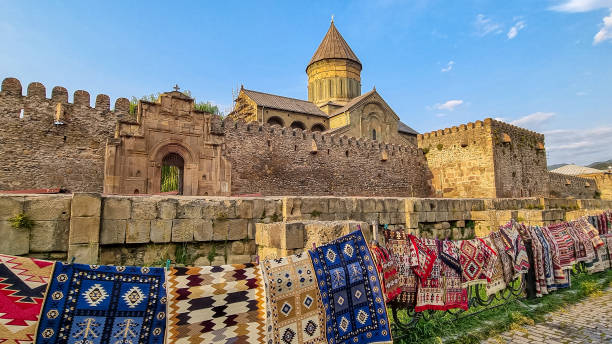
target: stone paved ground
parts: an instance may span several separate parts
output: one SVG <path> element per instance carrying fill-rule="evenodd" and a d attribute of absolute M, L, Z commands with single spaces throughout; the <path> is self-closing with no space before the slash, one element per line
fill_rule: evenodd
<path fill-rule="evenodd" d="M 532 326 L 524 326 L 517 330 L 508 331 L 498 336 L 490 338 L 484 342 L 488 344 L 505 343 L 545 343 L 549 344 L 562 343 L 612 343 L 612 288 L 608 288 L 601 295 L 588 298 L 581 302 L 547 315 L 547 320 Z"/>

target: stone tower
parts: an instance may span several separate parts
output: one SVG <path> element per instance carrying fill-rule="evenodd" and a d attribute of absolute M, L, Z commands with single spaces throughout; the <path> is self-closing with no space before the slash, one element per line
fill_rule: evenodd
<path fill-rule="evenodd" d="M 317 106 L 322 107 L 331 102 L 331 106 L 338 106 L 345 105 L 350 100 L 360 95 L 361 91 L 360 74 L 362 67 L 361 63 L 355 54 L 343 38 L 336 28 L 332 19 L 329 29 L 305 70 L 308 76 L 308 100 L 316 104 Z"/>

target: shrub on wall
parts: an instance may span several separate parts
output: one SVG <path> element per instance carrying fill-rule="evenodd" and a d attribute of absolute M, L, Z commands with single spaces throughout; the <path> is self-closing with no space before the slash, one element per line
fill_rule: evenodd
<path fill-rule="evenodd" d="M 28 230 L 33 228 L 35 224 L 33 220 L 32 220 L 24 213 L 20 213 L 11 218 L 9 218 L 9 221 L 12 227 L 16 229 L 28 229 Z"/>

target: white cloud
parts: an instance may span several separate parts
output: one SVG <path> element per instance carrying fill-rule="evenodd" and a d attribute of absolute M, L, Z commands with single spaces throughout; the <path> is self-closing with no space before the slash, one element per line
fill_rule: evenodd
<path fill-rule="evenodd" d="M 507 35 L 508 39 L 512 39 L 516 37 L 517 36 L 519 31 L 526 27 L 525 21 L 522 21 L 522 20 L 515 23 L 508 32 Z"/>
<path fill-rule="evenodd" d="M 548 164 L 561 163 L 567 163 L 588 164 L 595 161 L 607 160 L 611 158 L 610 153 L 610 148 L 612 145 L 612 127 L 601 127 L 592 129 L 559 129 L 542 132 L 545 136 L 546 145 L 546 149 L 549 154 Z"/>
<path fill-rule="evenodd" d="M 612 8 L 612 0 L 566 0 L 559 4 L 550 8 L 553 10 L 563 12 L 570 12 L 574 13 L 579 12 L 586 12 L 598 9 L 605 8 Z"/>
<path fill-rule="evenodd" d="M 448 115 L 444 113 L 438 113 L 434 116 L 441 118 L 441 117 L 445 117 Z"/>
<path fill-rule="evenodd" d="M 587 91 L 580 91 L 576 92 L 576 95 L 579 96 L 585 96 L 589 94 L 589 92 Z"/>
<path fill-rule="evenodd" d="M 531 114 L 530 114 L 510 122 L 509 123 L 513 125 L 524 127 L 528 127 L 532 128 L 537 127 L 550 119 L 556 115 L 552 112 L 536 112 Z"/>
<path fill-rule="evenodd" d="M 455 63 L 455 62 L 451 60 L 451 61 L 448 62 L 447 66 L 441 69 L 441 72 L 448 72 L 452 70 Z"/>
<path fill-rule="evenodd" d="M 475 21 L 476 30 L 476 34 L 482 37 L 492 33 L 497 34 L 502 33 L 501 26 L 500 24 L 494 22 L 489 18 L 482 14 L 478 14 Z"/>
<path fill-rule="evenodd" d="M 441 104 L 439 103 L 433 106 L 434 109 L 443 110 L 453 111 L 456 107 L 464 103 L 464 101 L 462 100 L 449 100 L 444 103 Z"/>
<path fill-rule="evenodd" d="M 599 32 L 594 36 L 593 43 L 595 45 L 603 42 L 607 40 L 612 40 L 612 7 L 610 10 L 610 15 L 606 17 L 603 18 L 603 24 Z"/>

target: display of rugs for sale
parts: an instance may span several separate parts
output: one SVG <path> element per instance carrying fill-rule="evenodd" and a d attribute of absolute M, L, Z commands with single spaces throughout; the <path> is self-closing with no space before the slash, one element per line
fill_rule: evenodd
<path fill-rule="evenodd" d="M 385 303 L 392 301 L 401 293 L 399 282 L 399 278 L 396 265 L 386 248 L 378 245 L 373 245 L 371 248 L 372 256 L 382 284 L 383 292 L 385 299 Z"/>
<path fill-rule="evenodd" d="M 432 248 L 425 244 L 423 240 L 413 235 L 408 235 L 409 239 L 411 243 L 410 254 L 411 265 L 414 272 L 420 279 L 422 282 L 427 279 L 438 256 L 436 247 Z"/>
<path fill-rule="evenodd" d="M 266 344 L 304 344 L 327 343 L 325 325 L 325 310 L 322 303 L 313 266 L 310 257 L 306 252 L 291 256 L 261 261 L 260 265 L 265 284 L 267 312 L 266 321 Z"/>
<path fill-rule="evenodd" d="M 600 238 L 598 230 L 594 227 L 583 217 L 573 222 L 576 226 L 581 229 L 590 239 L 594 248 L 598 248 L 604 244 L 603 240 Z"/>
<path fill-rule="evenodd" d="M 322 301 L 326 308 L 326 322 L 327 339 L 329 344 L 352 343 L 392 343 L 390 327 L 379 279 L 367 244 L 361 231 L 357 230 L 332 242 L 309 251 L 315 269 Z"/>
<path fill-rule="evenodd" d="M 548 247 L 548 252 L 550 255 L 552 267 L 553 277 L 553 283 L 549 285 L 547 282 L 547 288 L 551 291 L 555 289 L 559 288 L 560 285 L 564 285 L 567 280 L 567 276 L 565 276 L 565 271 L 561 265 L 559 249 L 557 244 L 552 235 L 545 227 L 538 227 L 537 232 L 542 234 L 542 237 L 546 243 Z"/>
<path fill-rule="evenodd" d="M 550 246 L 543 233 L 540 227 L 535 226 L 531 228 L 532 234 L 533 232 L 534 241 L 537 240 L 542 249 L 542 253 L 541 262 L 543 268 L 544 280 L 544 284 L 546 287 L 546 291 L 550 292 L 556 289 L 555 285 L 554 270 L 554 266 L 552 256 L 553 250 Z"/>
<path fill-rule="evenodd" d="M 587 262 L 592 261 L 595 257 L 595 251 L 592 242 L 586 233 L 576 226 L 575 226 L 574 222 L 569 222 L 566 224 L 568 232 L 572 238 L 574 245 L 576 257 L 576 262 Z"/>
<path fill-rule="evenodd" d="M 48 261 L 0 254 L 0 343 L 6 343 L 21 344 L 32 343 L 48 283 L 53 270 L 53 263 Z"/>
<path fill-rule="evenodd" d="M 442 262 L 448 266 L 453 269 L 461 276 L 462 270 L 459 254 L 457 246 L 454 241 L 448 240 L 439 240 L 437 243 L 438 253 L 440 258 Z"/>
<path fill-rule="evenodd" d="M 596 251 L 595 259 L 589 262 L 585 262 L 586 269 L 588 273 L 592 273 L 604 271 L 610 268 L 610 254 L 609 256 L 607 245 L 604 244 L 598 247 Z"/>
<path fill-rule="evenodd" d="M 462 268 L 462 274 L 464 286 L 479 284 L 485 284 L 491 281 L 491 279 L 494 269 L 496 253 L 491 247 L 489 247 L 482 239 L 478 238 L 477 239 L 465 240 L 460 241 L 459 251 Z"/>
<path fill-rule="evenodd" d="M 166 297 L 164 285 L 164 268 L 105 266 L 74 264 L 65 264 L 57 261 L 49 286 L 36 336 L 36 344 L 81 344 L 132 343 L 163 344 L 166 324 Z"/>
<path fill-rule="evenodd" d="M 529 242 L 531 243 L 533 258 L 533 267 L 535 279 L 535 286 L 536 296 L 540 297 L 548 293 L 545 270 L 544 254 L 544 249 L 542 244 L 538 238 L 533 226 L 527 229 L 529 231 L 531 240 Z"/>
<path fill-rule="evenodd" d="M 559 262 L 562 269 L 570 269 L 576 261 L 575 246 L 572 238 L 566 226 L 567 225 L 563 223 L 546 226 L 543 230 L 548 232 L 557 245 L 559 257 Z"/>
<path fill-rule="evenodd" d="M 398 270 L 398 280 L 400 287 L 400 294 L 389 303 L 401 309 L 413 309 L 416 303 L 416 299 L 418 280 L 410 265 L 410 254 L 412 243 L 408 238 L 408 234 L 403 230 L 389 231 L 391 230 L 384 230 L 385 244 L 388 251 Z"/>
<path fill-rule="evenodd" d="M 444 308 L 445 310 L 449 309 L 460 308 L 464 310 L 468 310 L 468 300 L 467 289 L 463 287 L 462 279 L 462 275 L 459 250 L 455 242 L 448 240 L 437 240 L 436 243 L 440 259 L 442 263 L 442 268 L 441 275 L 443 276 L 444 298 Z M 443 250 L 445 254 L 441 254 Z"/>
<path fill-rule="evenodd" d="M 198 267 L 174 267 L 167 271 L 168 309 L 168 320 L 167 343 L 181 344 L 200 343 L 230 343 L 234 344 L 261 343 L 265 342 L 265 314 L 266 310 L 265 293 L 261 272 L 259 266 L 255 264 L 244 264 Z"/>

